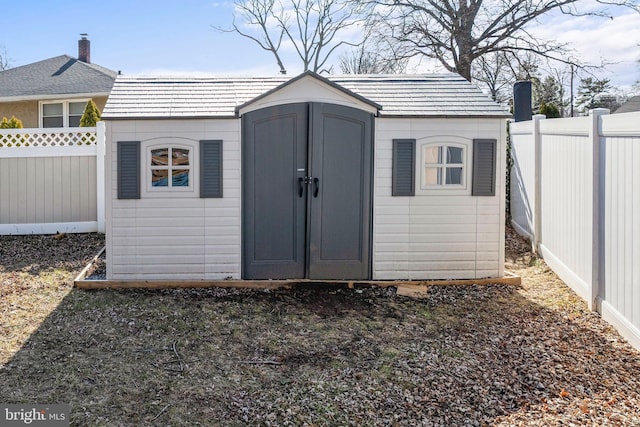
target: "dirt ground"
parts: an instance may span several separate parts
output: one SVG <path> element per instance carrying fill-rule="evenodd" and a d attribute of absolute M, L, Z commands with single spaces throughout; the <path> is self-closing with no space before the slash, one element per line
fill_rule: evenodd
<path fill-rule="evenodd" d="M 523 277 L 523 286 L 500 285 L 431 287 L 426 299 L 415 300 L 395 295 L 394 289 L 361 289 L 325 288 L 266 291 L 212 289 L 149 291 L 84 291 L 72 289 L 71 280 L 104 244 L 100 235 L 0 237 L 0 403 L 70 403 L 72 408 L 72 425 L 208 425 L 322 426 L 345 425 L 389 426 L 474 425 L 640 425 L 640 355 L 554 275 L 543 262 L 530 254 L 526 243 L 508 229 L 506 242 L 507 268 Z"/>

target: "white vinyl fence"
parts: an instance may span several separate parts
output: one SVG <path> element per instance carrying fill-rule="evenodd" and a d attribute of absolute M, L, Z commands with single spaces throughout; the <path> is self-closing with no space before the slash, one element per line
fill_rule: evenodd
<path fill-rule="evenodd" d="M 104 232 L 105 201 L 104 188 L 105 126 L 100 121 L 96 128 L 42 129 L 0 129 L 0 235 L 100 232 Z"/>
<path fill-rule="evenodd" d="M 610 115 L 606 109 L 596 109 L 587 117 L 556 119 L 546 119 L 542 116 L 534 116 L 532 121 L 511 123 L 510 128 L 513 164 L 511 175 L 511 204 L 512 224 L 517 231 L 532 241 L 533 249 L 540 253 L 551 268 L 579 295 L 587 301 L 590 309 L 596 310 L 636 347 L 640 349 L 640 112 Z"/>

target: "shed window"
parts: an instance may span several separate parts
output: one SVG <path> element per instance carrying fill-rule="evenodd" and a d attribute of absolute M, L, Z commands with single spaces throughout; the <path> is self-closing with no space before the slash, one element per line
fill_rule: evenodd
<path fill-rule="evenodd" d="M 190 189 L 192 186 L 190 149 L 182 147 L 168 147 L 152 147 L 149 151 L 149 178 L 152 189 L 160 190 L 165 189 Z"/>
<path fill-rule="evenodd" d="M 463 187 L 465 182 L 465 149 L 463 146 L 444 144 L 430 144 L 423 146 L 422 154 L 422 163 L 423 169 L 422 188 L 443 187 Z"/>

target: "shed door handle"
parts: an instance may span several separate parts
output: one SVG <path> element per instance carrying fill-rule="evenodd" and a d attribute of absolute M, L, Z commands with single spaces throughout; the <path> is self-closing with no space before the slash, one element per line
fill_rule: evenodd
<path fill-rule="evenodd" d="M 319 178 L 315 177 L 317 178 L 313 178 L 314 188 L 314 198 L 317 198 L 319 191 Z"/>
<path fill-rule="evenodd" d="M 299 176 L 298 181 L 299 186 L 298 191 L 298 196 L 301 197 L 303 196 L 304 187 L 304 183 L 305 179 Z"/>

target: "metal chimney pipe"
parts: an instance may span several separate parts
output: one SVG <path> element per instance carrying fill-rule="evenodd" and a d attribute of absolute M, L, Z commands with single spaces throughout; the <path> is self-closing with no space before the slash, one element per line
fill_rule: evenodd
<path fill-rule="evenodd" d="M 513 93 L 514 93 L 513 102 L 513 110 L 514 118 L 515 122 L 532 120 L 532 86 L 531 81 L 519 81 L 514 84 Z"/>

